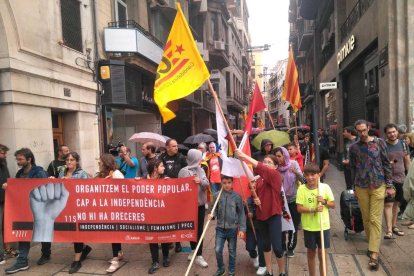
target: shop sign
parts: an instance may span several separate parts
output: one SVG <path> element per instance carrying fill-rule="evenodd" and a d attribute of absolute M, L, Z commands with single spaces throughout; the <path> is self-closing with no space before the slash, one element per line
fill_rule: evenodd
<path fill-rule="evenodd" d="M 345 44 L 340 50 L 337 54 L 337 62 L 338 68 L 345 58 L 354 50 L 355 46 L 355 39 L 354 35 L 352 35 Z"/>
<path fill-rule="evenodd" d="M 320 90 L 327 90 L 336 89 L 337 87 L 337 82 L 326 82 L 324 83 L 320 83 Z"/>

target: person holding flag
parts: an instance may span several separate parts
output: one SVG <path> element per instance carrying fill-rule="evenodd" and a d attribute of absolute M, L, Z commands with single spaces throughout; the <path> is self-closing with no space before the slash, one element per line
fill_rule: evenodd
<path fill-rule="evenodd" d="M 279 276 L 286 276 L 285 264 L 281 238 L 282 236 L 282 222 L 283 206 L 281 189 L 282 191 L 282 178 L 280 174 L 276 169 L 277 160 L 274 155 L 266 155 L 263 162 L 259 162 L 246 154 L 239 150 L 236 150 L 236 155 L 243 161 L 249 162 L 255 169 L 255 171 L 260 177 L 257 181 L 256 186 L 256 190 L 258 197 L 254 199 L 254 203 L 259 207 L 256 210 L 256 215 L 258 223 L 258 230 L 261 237 L 267 271 L 265 275 L 272 275 L 271 252 L 272 247 L 276 256 L 279 270 Z"/>
<path fill-rule="evenodd" d="M 307 249 L 307 256 L 309 275 L 314 276 L 316 275 L 315 268 L 316 249 L 318 248 L 318 252 L 320 275 L 325 275 L 326 269 L 326 256 L 324 253 L 325 248 L 330 248 L 330 228 L 329 213 L 328 209 L 334 209 L 335 207 L 334 197 L 331 189 L 328 184 L 323 183 L 319 183 L 319 176 L 320 170 L 318 165 L 314 163 L 310 163 L 304 166 L 304 172 L 306 180 L 306 185 L 301 185 L 298 189 L 296 198 L 297 210 L 301 215 L 302 226 L 304 233 L 305 246 Z M 321 215 L 317 216 L 315 215 L 319 212 Z"/>

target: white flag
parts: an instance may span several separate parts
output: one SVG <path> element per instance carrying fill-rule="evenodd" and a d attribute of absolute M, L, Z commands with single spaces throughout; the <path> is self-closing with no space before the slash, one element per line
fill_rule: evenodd
<path fill-rule="evenodd" d="M 237 177 L 246 176 L 246 175 L 243 169 L 242 164 L 243 163 L 248 174 L 249 179 L 253 179 L 253 175 L 247 165 L 242 162 L 238 159 L 232 157 L 228 157 L 227 152 L 228 154 L 228 149 L 229 145 L 228 141 L 226 137 L 232 134 L 228 134 L 224 121 L 224 119 L 221 115 L 220 108 L 216 105 L 216 117 L 217 133 L 218 141 L 220 148 L 220 155 L 223 161 L 222 165 L 221 174 L 233 177 Z"/>

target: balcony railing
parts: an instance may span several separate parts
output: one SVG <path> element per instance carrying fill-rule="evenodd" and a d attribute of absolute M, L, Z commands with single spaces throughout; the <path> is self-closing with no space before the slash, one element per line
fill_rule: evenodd
<path fill-rule="evenodd" d="M 133 20 L 126 20 L 124 21 L 118 21 L 110 22 L 108 23 L 108 27 L 113 28 L 121 28 L 134 29 L 138 29 L 141 33 L 145 34 L 146 37 L 158 45 L 163 48 L 164 46 L 162 42 L 160 41 L 136 22 Z"/>
<path fill-rule="evenodd" d="M 341 35 L 341 43 L 345 39 L 352 30 L 359 20 L 368 9 L 374 1 L 375 0 L 359 0 L 353 8 L 349 14 L 346 20 L 340 29 Z"/>

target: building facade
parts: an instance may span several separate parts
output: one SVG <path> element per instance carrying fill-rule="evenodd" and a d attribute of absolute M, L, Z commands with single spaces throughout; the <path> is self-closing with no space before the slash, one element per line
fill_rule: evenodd
<path fill-rule="evenodd" d="M 76 1 L 6 1 L 0 1 L 0 141 L 10 148 L 11 153 L 22 147 L 28 147 L 33 151 L 38 165 L 45 166 L 55 158 L 54 152 L 59 144 L 67 144 L 71 150 L 79 153 L 82 158 L 82 166 L 90 173 L 94 173 L 99 155 L 99 125 L 97 109 L 97 85 L 94 80 L 95 38 L 93 23 L 93 1 L 86 0 Z M 18 169 L 10 157 L 9 166 L 12 176 Z"/>
<path fill-rule="evenodd" d="M 21 147 L 31 147 L 39 164 L 45 166 L 54 158 L 57 146 L 63 144 L 80 153 L 83 167 L 92 174 L 96 171 L 99 155 L 107 150 L 108 145 L 122 142 L 130 147 L 134 155 L 139 155 L 139 145 L 127 141 L 133 133 L 144 131 L 161 133 L 182 142 L 186 137 L 215 126 L 215 106 L 206 83 L 187 98 L 171 102 L 169 106 L 178 116 L 164 125 L 153 99 L 156 70 L 162 56 L 164 47 L 176 14 L 176 2 L 180 3 L 189 24 L 200 53 L 211 73 L 211 81 L 217 93 L 223 110 L 232 128 L 242 128 L 242 111 L 246 109 L 249 90 L 250 59 L 247 53 L 249 38 L 247 25 L 248 13 L 245 0 L 202 0 L 180 1 L 150 0 L 124 0 L 98 1 L 93 0 L 29 1 L 30 3 L 6 0 L 0 3 L 0 119 L 0 141 L 10 147 L 12 151 Z"/>
<path fill-rule="evenodd" d="M 290 5 L 291 41 L 293 45 L 300 78 L 302 100 L 305 106 L 301 112 L 301 118 L 304 124 L 311 113 L 312 105 L 315 101 L 319 126 L 327 129 L 335 142 L 335 157 L 340 158 L 343 148 L 342 130 L 344 126 L 352 125 L 357 119 L 365 119 L 371 123 L 372 127 L 378 130 L 377 134 L 381 135 L 383 126 L 388 123 L 404 124 L 412 131 L 414 100 L 414 67 L 414 54 L 409 50 L 414 41 L 413 35 L 414 31 L 413 19 L 409 15 L 414 9 L 414 4 L 410 1 L 362 0 L 332 1 L 320 1 L 318 6 L 312 1 L 299 1 L 291 0 Z M 336 82 L 336 88 L 325 90 L 324 83 Z"/>

